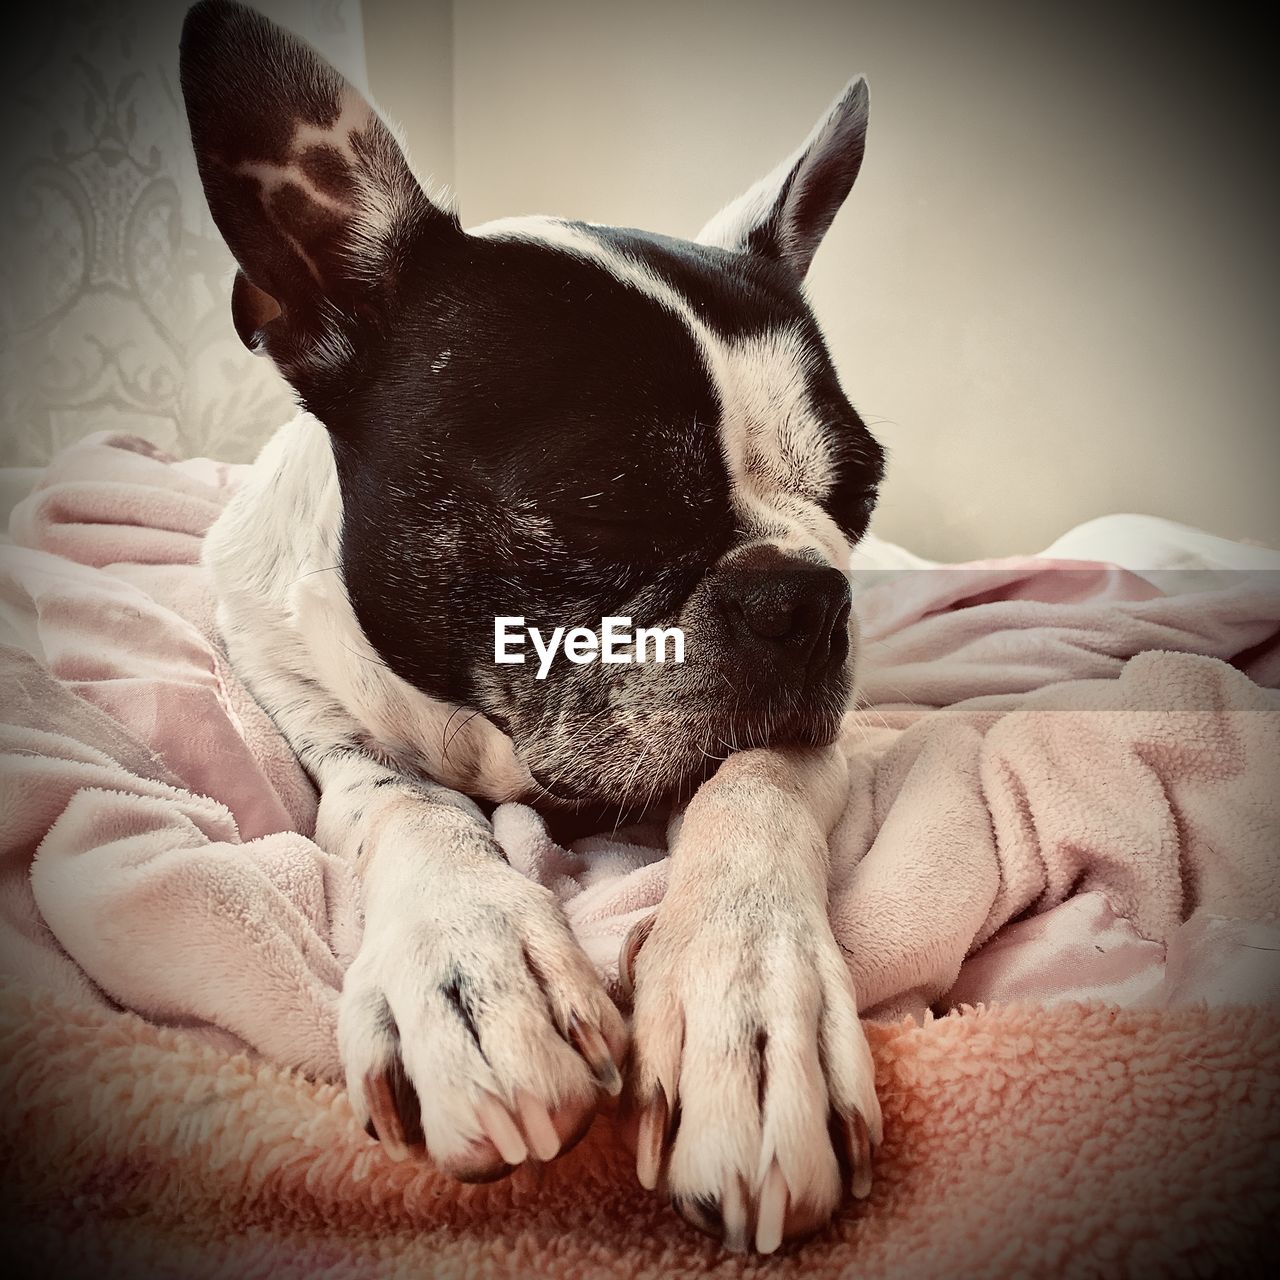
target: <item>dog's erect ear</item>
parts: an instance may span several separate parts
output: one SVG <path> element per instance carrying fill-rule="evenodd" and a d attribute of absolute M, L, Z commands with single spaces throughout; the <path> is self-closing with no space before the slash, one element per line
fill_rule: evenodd
<path fill-rule="evenodd" d="M 737 251 L 754 253 L 784 262 L 802 280 L 821 241 L 855 181 L 863 160 L 869 101 L 866 81 L 860 76 L 847 85 L 798 150 L 709 221 L 696 238 L 699 242 Z"/>
<path fill-rule="evenodd" d="M 309 46 L 248 8 L 223 0 L 204 0 L 188 12 L 181 40 L 181 81 L 197 163 L 213 218 L 239 265 L 232 298 L 234 327 L 250 349 L 265 349 L 300 390 L 318 375 L 338 372 L 351 358 L 354 330 L 378 315 L 381 303 L 393 288 L 409 247 L 424 235 L 461 236 L 455 217 L 430 202 L 414 178 L 391 133 L 364 98 Z"/>

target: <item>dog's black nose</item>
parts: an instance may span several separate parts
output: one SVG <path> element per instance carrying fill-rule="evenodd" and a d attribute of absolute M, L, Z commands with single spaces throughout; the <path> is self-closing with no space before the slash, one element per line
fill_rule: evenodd
<path fill-rule="evenodd" d="M 851 594 L 848 582 L 840 570 L 785 554 L 771 546 L 749 548 L 721 568 L 714 579 L 714 593 L 734 645 L 748 664 L 763 661 L 775 673 L 814 679 L 845 661 L 848 653 Z"/>

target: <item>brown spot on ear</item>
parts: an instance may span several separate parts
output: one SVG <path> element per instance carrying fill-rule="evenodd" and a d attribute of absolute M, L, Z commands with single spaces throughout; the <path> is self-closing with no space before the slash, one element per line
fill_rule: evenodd
<path fill-rule="evenodd" d="M 332 128 L 342 113 L 344 80 L 300 39 L 244 5 L 232 4 L 196 4 L 189 10 L 182 29 L 180 70 L 183 91 L 192 120 L 209 148 L 243 159 L 251 154 L 283 163 L 299 120 L 323 129 Z"/>
<path fill-rule="evenodd" d="M 357 196 L 357 185 L 349 163 L 343 153 L 335 147 L 323 144 L 316 144 L 307 148 L 298 159 L 297 163 L 302 172 L 320 192 L 339 200 L 350 202 Z"/>
<path fill-rule="evenodd" d="M 269 208 L 278 225 L 310 251 L 343 242 L 347 227 L 346 219 L 328 210 L 310 198 L 303 189 L 292 183 L 284 183 L 269 196 Z"/>
<path fill-rule="evenodd" d="M 232 290 L 232 318 L 237 334 L 248 349 L 255 350 L 260 346 L 262 329 L 282 313 L 282 308 L 274 297 L 252 283 L 241 271 L 236 271 Z"/>

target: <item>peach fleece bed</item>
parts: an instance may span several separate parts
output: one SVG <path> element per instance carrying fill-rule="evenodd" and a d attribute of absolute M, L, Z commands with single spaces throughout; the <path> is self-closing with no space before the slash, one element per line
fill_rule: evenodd
<path fill-rule="evenodd" d="M 354 1125 L 342 1091 L 333 1040 L 334 1001 L 362 927 L 351 874 L 308 840 L 315 798 L 290 752 L 219 654 L 198 556 L 201 538 L 236 484 L 237 468 L 172 461 L 133 437 L 97 436 L 59 456 L 11 518 L 12 546 L 0 547 L 0 747 L 0 1034 L 2 1205 L 12 1255 L 48 1274 L 217 1276 L 830 1274 L 867 1276 L 1238 1273 L 1276 1255 L 1280 946 L 1280 573 L 1265 568 L 1173 594 L 1113 565 L 1030 558 L 898 573 L 860 586 L 867 704 L 849 723 L 850 805 L 832 843 L 831 915 L 870 1026 L 887 1126 L 874 1192 L 818 1237 L 764 1262 L 728 1256 L 638 1189 L 606 1116 L 563 1161 L 490 1188 L 460 1188 L 425 1166 L 395 1165 Z M 620 938 L 662 898 L 666 863 L 657 832 L 636 829 L 558 849 L 531 810 L 508 804 L 494 818 L 511 862 L 556 891 L 587 951 L 613 979 Z"/>

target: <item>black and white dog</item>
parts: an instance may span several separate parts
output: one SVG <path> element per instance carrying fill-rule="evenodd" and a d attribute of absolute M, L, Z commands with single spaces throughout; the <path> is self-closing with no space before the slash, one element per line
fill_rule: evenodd
<path fill-rule="evenodd" d="M 206 543 L 228 655 L 321 788 L 316 840 L 357 865 L 365 891 L 366 935 L 341 997 L 339 1034 L 353 1108 L 395 1156 L 424 1153 L 461 1179 L 487 1179 L 564 1150 L 588 1127 L 603 1093 L 618 1094 L 624 1061 L 639 1177 L 699 1226 L 764 1251 L 825 1223 L 848 1187 L 865 1196 L 880 1125 L 873 1068 L 846 968 L 826 918 L 827 836 L 843 804 L 848 775 L 834 742 L 851 695 L 857 633 L 843 569 L 874 505 L 883 454 L 844 395 L 801 287 L 810 260 L 860 170 L 867 117 L 866 83 L 852 81 L 797 151 L 688 240 L 546 217 L 514 218 L 463 231 L 452 213 L 425 193 L 371 105 L 303 43 L 239 4 L 208 0 L 189 11 L 181 46 L 182 85 L 199 169 L 213 216 L 237 261 L 232 318 L 242 340 L 272 357 L 305 409 L 270 442 Z M 650 929 L 629 938 L 623 959 L 635 1006 L 631 1035 L 550 895 L 506 865 L 485 813 L 512 798 L 590 822 L 659 805 L 672 814 L 670 887 Z M 683 664 L 554 664 L 550 674 L 493 660 L 495 616 L 557 625 L 616 616 L 685 632 Z"/>

